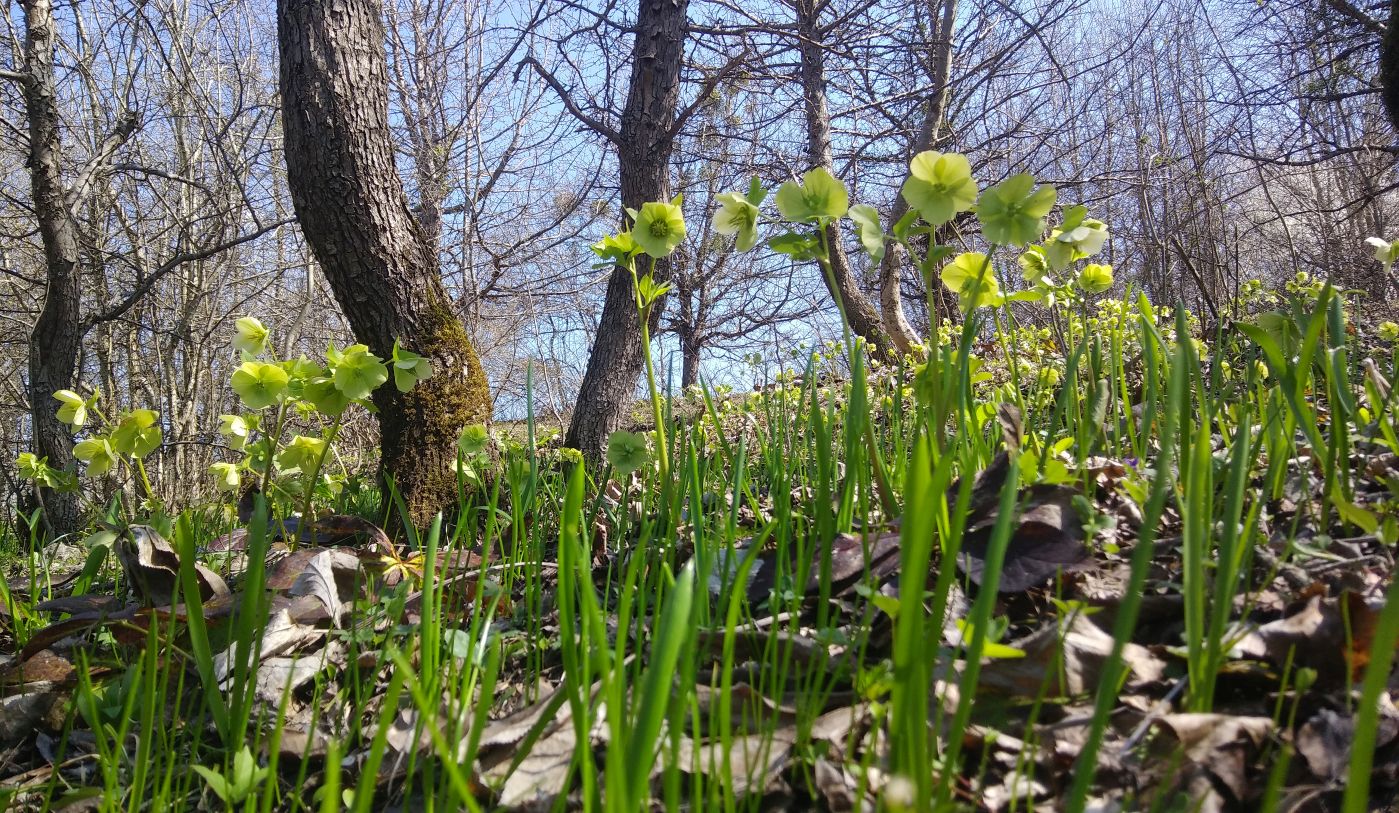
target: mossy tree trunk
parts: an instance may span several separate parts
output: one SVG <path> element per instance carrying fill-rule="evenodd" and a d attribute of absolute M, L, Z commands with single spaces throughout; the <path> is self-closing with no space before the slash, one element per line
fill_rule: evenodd
<path fill-rule="evenodd" d="M 462 425 L 489 418 L 490 394 L 479 360 L 442 284 L 438 258 L 412 213 L 394 162 L 388 119 L 388 87 L 380 0 L 279 0 L 277 7 L 281 89 L 288 178 L 299 223 L 357 339 L 387 359 L 395 341 L 432 359 L 433 376 L 404 395 L 389 382 L 374 394 L 382 436 L 381 476 L 391 478 L 407 505 L 413 524 L 421 526 L 456 500 L 455 441 Z"/>

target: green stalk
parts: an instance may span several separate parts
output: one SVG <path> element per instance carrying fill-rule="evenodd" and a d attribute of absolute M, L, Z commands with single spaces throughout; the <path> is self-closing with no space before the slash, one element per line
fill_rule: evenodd
<path fill-rule="evenodd" d="M 315 544 L 315 531 L 316 521 L 312 513 L 314 493 L 324 461 L 332 446 L 342 422 L 343 413 L 335 416 L 324 444 L 305 483 L 305 495 L 302 512 L 302 525 L 308 533 L 311 544 Z"/>

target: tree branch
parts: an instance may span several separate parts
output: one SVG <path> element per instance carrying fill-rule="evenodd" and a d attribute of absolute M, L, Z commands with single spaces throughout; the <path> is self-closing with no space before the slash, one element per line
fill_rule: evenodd
<path fill-rule="evenodd" d="M 125 112 L 112 131 L 103 139 L 98 149 L 83 168 L 70 189 L 68 195 L 68 204 L 71 215 L 75 216 L 90 192 L 96 178 L 112 155 L 123 145 L 140 126 L 139 113 L 133 109 Z"/>
<path fill-rule="evenodd" d="M 735 69 L 749 59 L 750 52 L 746 42 L 739 54 L 734 56 L 722 67 L 713 72 L 710 76 L 706 78 L 692 102 L 683 109 L 678 112 L 675 122 L 668 132 L 667 137 L 672 138 L 676 137 L 687 122 L 707 99 L 720 82 L 732 75 Z"/>
<path fill-rule="evenodd" d="M 517 82 L 526 65 L 532 67 L 535 73 L 553 89 L 570 114 L 585 126 L 617 145 L 620 141 L 620 133 L 600 120 L 584 112 L 574 101 L 565 87 L 543 66 L 532 55 L 518 63 L 513 79 Z"/>
<path fill-rule="evenodd" d="M 1387 27 L 1384 23 L 1370 16 L 1347 0 L 1323 0 L 1326 4 L 1339 13 L 1357 23 L 1370 32 L 1382 37 L 1386 34 Z"/>
<path fill-rule="evenodd" d="M 292 218 L 287 218 L 268 224 L 236 238 L 199 249 L 180 253 L 168 259 L 149 275 L 142 279 L 132 291 L 120 301 L 101 312 L 90 316 L 83 321 L 83 333 L 99 324 L 119 318 L 136 304 L 165 276 L 183 264 L 204 259 L 255 239 L 277 228 L 297 222 Z"/>

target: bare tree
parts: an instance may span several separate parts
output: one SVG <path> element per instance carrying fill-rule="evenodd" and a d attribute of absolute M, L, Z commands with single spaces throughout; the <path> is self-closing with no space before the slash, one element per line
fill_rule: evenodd
<path fill-rule="evenodd" d="M 616 128 L 584 111 L 550 73 L 535 59 L 526 60 L 555 89 L 572 114 L 589 129 L 607 138 L 616 148 L 620 171 L 620 195 L 623 208 L 639 208 L 644 202 L 670 199 L 670 160 L 678 125 L 684 122 L 677 114 L 689 0 L 640 0 L 633 32 L 632 64 L 628 94 Z M 618 429 L 626 407 L 634 393 L 643 362 L 639 323 L 630 271 L 617 266 L 610 275 L 603 308 L 579 394 L 564 442 L 567 446 L 581 450 L 590 461 L 599 461 L 609 435 Z M 659 281 L 670 278 L 669 262 L 657 262 L 654 274 Z M 659 319 L 664 302 L 653 308 L 653 318 Z"/>
<path fill-rule="evenodd" d="M 795 14 L 796 46 L 800 59 L 799 74 L 807 136 L 806 150 L 808 163 L 835 173 L 830 117 L 826 91 L 825 44 L 830 26 L 836 23 L 822 23 L 821 14 L 829 5 L 821 0 L 793 0 L 792 7 Z M 852 272 L 851 265 L 838 231 L 833 223 L 829 228 L 828 236 L 831 296 L 841 302 L 852 330 L 878 349 L 885 350 L 891 347 L 891 340 L 884 326 L 884 321 Z"/>

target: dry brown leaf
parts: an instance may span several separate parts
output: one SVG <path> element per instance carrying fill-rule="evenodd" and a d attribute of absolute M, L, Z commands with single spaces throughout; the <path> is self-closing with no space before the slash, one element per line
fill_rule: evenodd
<path fill-rule="evenodd" d="M 1254 755 L 1275 729 L 1271 718 L 1204 713 L 1163 714 L 1156 722 L 1158 727 L 1170 733 L 1188 761 L 1202 771 L 1211 775 L 1231 791 L 1234 797 L 1233 804 L 1249 799 L 1251 785 L 1248 778 L 1248 768 Z"/>
<path fill-rule="evenodd" d="M 730 740 L 730 748 L 725 752 L 720 741 L 716 740 L 701 744 L 688 737 L 681 737 L 676 765 L 687 773 L 696 767 L 712 781 L 723 781 L 728 783 L 735 795 L 742 797 L 752 792 L 763 792 L 788 762 L 796 737 L 795 729 L 785 728 L 766 734 L 735 737 Z M 659 772 L 661 767 L 658 761 L 655 771 Z"/>
<path fill-rule="evenodd" d="M 360 580 L 359 559 L 353 553 L 343 549 L 330 549 L 321 551 L 309 560 L 288 592 L 292 597 L 313 596 L 321 600 L 337 627 L 341 626 L 353 600 Z"/>
<path fill-rule="evenodd" d="M 1105 664 L 1114 644 L 1114 638 L 1082 614 L 1074 614 L 1068 619 L 1059 619 L 1044 626 L 1024 638 L 1007 643 L 1026 653 L 1024 658 L 1007 658 L 991 660 L 982 667 L 980 686 L 1016 696 L 1035 697 L 1047 684 L 1049 696 L 1074 696 L 1096 691 Z M 1131 669 L 1131 683 L 1140 684 L 1159 680 L 1165 675 L 1166 663 L 1145 647 L 1128 642 L 1123 649 L 1124 663 Z"/>
<path fill-rule="evenodd" d="M 1283 666 L 1291 656 L 1294 665 L 1315 669 L 1323 681 L 1337 681 L 1348 677 L 1355 679 L 1361 675 L 1368 660 L 1378 615 L 1363 597 L 1353 592 L 1346 592 L 1338 599 L 1324 597 L 1317 589 L 1300 609 L 1281 619 L 1264 624 L 1242 637 L 1235 650 L 1245 656 L 1270 660 L 1275 666 Z"/>
<path fill-rule="evenodd" d="M 151 527 L 142 525 L 131 525 L 121 531 L 114 544 L 118 559 L 134 592 L 148 604 L 159 606 L 170 604 L 177 593 L 180 559 L 173 546 Z M 229 588 L 218 574 L 196 562 L 193 566 L 201 597 L 205 601 L 230 594 Z"/>
<path fill-rule="evenodd" d="M 1079 491 L 1065 486 L 1037 485 L 1021 491 L 1019 495 L 1020 507 L 1005 554 L 997 590 L 1003 593 L 1021 592 L 1043 584 L 1057 573 L 1075 568 L 1090 555 L 1084 541 L 1083 521 L 1073 503 Z M 978 586 L 982 583 L 985 561 L 998 513 L 999 484 L 995 491 L 973 496 L 973 505 L 957 566 Z M 975 490 L 989 489 L 979 477 Z"/>
<path fill-rule="evenodd" d="M 322 639 L 325 634 L 324 630 L 295 622 L 286 609 L 274 613 L 270 618 L 263 632 L 260 651 L 257 657 L 258 662 L 278 655 L 282 655 Z M 224 651 L 213 655 L 214 674 L 221 685 L 232 675 L 237 646 L 235 643 Z"/>

